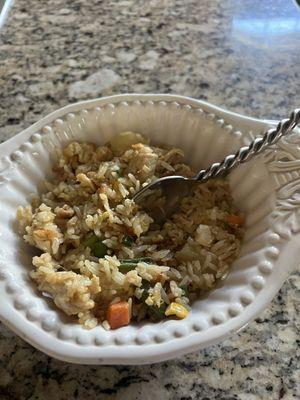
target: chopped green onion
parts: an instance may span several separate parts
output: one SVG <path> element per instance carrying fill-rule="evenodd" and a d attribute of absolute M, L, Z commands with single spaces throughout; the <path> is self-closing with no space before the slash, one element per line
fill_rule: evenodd
<path fill-rule="evenodd" d="M 140 262 L 147 262 L 151 261 L 151 258 L 143 257 L 145 258 L 131 259 L 125 259 L 121 260 L 121 263 L 118 268 L 120 269 L 118 270 L 128 270 L 128 271 L 136 268 L 137 264 Z"/>
<path fill-rule="evenodd" d="M 151 287 L 151 285 L 149 281 L 144 280 L 143 279 L 142 284 L 141 288 L 143 289 L 143 291 L 142 295 L 140 299 L 143 303 L 147 299 L 149 295 L 148 291 Z"/>
<path fill-rule="evenodd" d="M 129 271 L 135 269 L 137 265 L 136 263 L 122 263 L 118 266 L 119 270 L 123 270 L 121 271 L 125 270 Z"/>
<path fill-rule="evenodd" d="M 91 249 L 94 255 L 99 258 L 103 258 L 107 253 L 108 248 L 107 247 L 102 241 L 100 241 L 92 248 L 94 249 Z"/>
<path fill-rule="evenodd" d="M 140 262 L 144 262 L 148 263 L 152 261 L 153 260 L 149 257 L 143 257 L 141 258 L 132 259 L 128 258 L 130 259 L 125 259 L 121 260 L 121 263 L 123 263 L 138 264 Z"/>
<path fill-rule="evenodd" d="M 154 306 L 149 306 L 149 311 L 151 315 L 157 319 L 161 319 L 166 318 L 165 313 L 167 306 L 164 302 L 160 307 Z M 149 295 L 149 289 L 153 287 L 149 281 L 144 280 L 143 279 L 141 288 L 144 289 L 142 295 L 140 299 L 143 302 L 145 302 Z"/>
<path fill-rule="evenodd" d="M 92 234 L 92 235 L 88 237 L 83 241 L 83 245 L 86 247 L 92 248 L 96 243 L 99 239 L 96 235 Z"/>
<path fill-rule="evenodd" d="M 127 235 L 123 237 L 122 240 L 122 244 L 128 247 L 129 247 L 133 244 L 134 240 L 135 239 L 131 236 Z"/>
<path fill-rule="evenodd" d="M 84 246 L 88 247 L 90 248 L 92 253 L 95 257 L 102 258 L 107 254 L 107 246 L 103 243 L 101 239 L 94 234 L 84 240 L 83 242 Z"/>
<path fill-rule="evenodd" d="M 230 229 L 230 226 L 228 222 L 227 221 L 223 221 L 224 227 L 226 230 Z"/>
<path fill-rule="evenodd" d="M 162 319 L 166 318 L 165 312 L 167 308 L 167 306 L 164 302 L 159 308 L 155 306 L 151 306 L 150 305 L 149 310 L 152 315 L 158 319 Z"/>
<path fill-rule="evenodd" d="M 144 279 L 142 279 L 142 284 L 141 288 L 144 289 L 148 290 L 151 286 L 151 283 L 148 281 Z"/>
<path fill-rule="evenodd" d="M 189 293 L 188 289 L 188 285 L 180 285 L 182 286 L 178 286 L 184 291 L 184 296 L 187 297 L 188 297 Z"/>

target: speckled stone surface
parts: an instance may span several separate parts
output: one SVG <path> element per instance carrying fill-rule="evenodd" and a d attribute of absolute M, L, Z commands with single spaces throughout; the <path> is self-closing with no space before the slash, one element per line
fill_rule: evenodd
<path fill-rule="evenodd" d="M 292 0 L 215 0 L 120 0 L 87 1 L 71 0 L 16 0 L 0 37 L 0 141 L 4 141 L 55 109 L 78 100 L 125 92 L 174 93 L 200 98 L 234 111 L 259 117 L 279 118 L 300 104 L 300 10 Z M 245 329 L 219 345 L 172 361 L 150 366 L 135 367 L 117 366 L 77 366 L 54 360 L 37 351 L 0 324 L 0 399 L 52 399 L 175 400 L 219 400 L 300 399 L 300 351 L 299 347 L 300 317 L 300 282 L 299 271 L 295 271 L 286 282 L 267 310 Z"/>

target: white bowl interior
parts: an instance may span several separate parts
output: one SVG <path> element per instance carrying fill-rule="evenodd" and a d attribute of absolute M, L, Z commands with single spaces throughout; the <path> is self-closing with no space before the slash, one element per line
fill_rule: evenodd
<path fill-rule="evenodd" d="M 196 333 L 199 345 L 210 337 L 219 334 L 220 325 L 225 325 L 242 314 L 264 288 L 272 267 L 272 260 L 278 256 L 275 245 L 278 239 L 270 227 L 269 216 L 274 207 L 274 193 L 268 171 L 262 159 L 258 158 L 238 168 L 230 174 L 229 180 L 235 202 L 246 215 L 246 234 L 239 259 L 234 264 L 225 281 L 216 289 L 210 292 L 202 299 L 194 303 L 192 310 L 187 319 L 182 321 L 164 321 L 157 324 L 146 322 L 125 327 L 115 331 L 107 332 L 100 326 L 90 331 L 85 331 L 70 318 L 63 316 L 50 301 L 42 297 L 28 277 L 33 250 L 23 243 L 18 234 L 15 214 L 17 206 L 28 202 L 30 193 L 35 192 L 45 177 L 50 178 L 53 150 L 57 147 L 62 147 L 70 140 L 84 140 L 103 144 L 120 131 L 130 130 L 147 134 L 154 143 L 164 143 L 182 148 L 185 152 L 187 161 L 197 168 L 205 167 L 243 145 L 249 140 L 249 136 L 243 135 L 216 115 L 188 105 L 181 105 L 175 102 L 134 101 L 98 106 L 90 106 L 57 119 L 32 134 L 31 138 L 12 154 L 6 155 L 2 158 L 2 169 L 6 169 L 5 179 L 0 180 L 1 219 L 0 248 L 0 277 L 8 300 L 6 305 L 23 317 L 23 322 L 34 324 L 38 331 L 43 331 L 60 342 L 71 343 L 79 347 L 86 346 L 97 349 L 101 355 L 101 349 L 108 346 L 131 345 L 152 345 L 187 337 Z"/>

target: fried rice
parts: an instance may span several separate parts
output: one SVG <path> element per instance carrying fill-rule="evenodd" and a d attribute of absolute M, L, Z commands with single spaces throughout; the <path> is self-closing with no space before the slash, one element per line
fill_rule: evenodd
<path fill-rule="evenodd" d="M 184 318 L 188 315 L 192 302 L 204 293 L 214 288 L 218 281 L 225 278 L 232 263 L 238 255 L 243 234 L 243 218 L 233 203 L 228 182 L 224 179 L 212 180 L 196 186 L 190 196 L 184 198 L 178 211 L 161 226 L 154 225 L 150 216 L 136 205 L 132 198 L 137 191 L 159 177 L 170 175 L 194 176 L 194 172 L 184 161 L 183 150 L 150 145 L 147 137 L 134 132 L 122 132 L 104 146 L 83 142 L 71 142 L 60 153 L 53 168 L 56 178 L 46 184 L 46 193 L 34 197 L 31 204 L 17 209 L 20 231 L 25 241 L 40 250 L 40 255 L 33 257 L 32 261 L 34 268 L 30 273 L 39 290 L 52 298 L 55 305 L 68 315 L 75 316 L 80 324 L 89 330 L 100 323 L 106 329 L 117 328 L 135 320 L 147 319 Z"/>

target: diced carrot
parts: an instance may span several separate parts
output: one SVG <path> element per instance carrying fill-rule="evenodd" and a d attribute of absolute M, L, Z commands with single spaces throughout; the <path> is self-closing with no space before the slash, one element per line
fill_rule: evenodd
<path fill-rule="evenodd" d="M 244 218 L 240 216 L 236 215 L 231 214 L 233 215 L 227 215 L 227 220 L 230 225 L 234 225 L 241 226 L 244 224 Z"/>
<path fill-rule="evenodd" d="M 124 301 L 113 304 L 112 304 L 108 307 L 107 316 L 107 320 L 112 330 L 123 326 L 129 325 L 130 321 L 130 306 L 128 302 Z"/>

